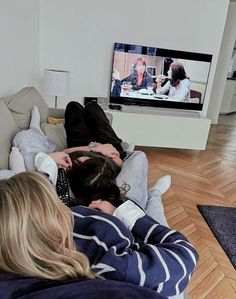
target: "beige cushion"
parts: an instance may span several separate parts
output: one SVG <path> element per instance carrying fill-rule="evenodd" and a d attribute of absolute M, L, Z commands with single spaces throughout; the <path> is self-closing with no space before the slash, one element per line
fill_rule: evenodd
<path fill-rule="evenodd" d="M 48 117 L 48 123 L 54 125 L 60 124 L 64 124 L 65 120 L 64 118 L 60 118 Z"/>
<path fill-rule="evenodd" d="M 33 87 L 26 87 L 21 90 L 15 94 L 6 98 L 2 99 L 6 104 L 11 112 L 16 122 L 20 129 L 25 129 L 29 127 L 29 124 L 31 116 L 31 111 L 34 105 L 38 107 L 41 118 L 41 122 L 46 122 L 47 120 L 48 112 L 48 108 L 44 100 L 38 91 Z"/>
<path fill-rule="evenodd" d="M 0 101 L 0 150 L 1 148 L 0 157 L 0 169 L 8 169 L 8 161 L 9 155 L 11 148 L 11 142 L 15 135 L 19 130 L 11 114 L 6 105 L 3 101 Z"/>
<path fill-rule="evenodd" d="M 46 123 L 42 123 L 41 126 L 41 128 L 45 135 L 51 138 L 56 144 L 56 151 L 60 151 L 64 150 L 67 146 L 66 141 L 66 134 L 65 129 L 63 124 L 60 124 L 54 125 Z"/>

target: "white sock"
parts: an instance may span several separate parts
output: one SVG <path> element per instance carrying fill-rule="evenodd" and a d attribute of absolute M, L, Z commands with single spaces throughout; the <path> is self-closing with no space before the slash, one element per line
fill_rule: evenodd
<path fill-rule="evenodd" d="M 40 126 L 40 115 L 38 109 L 38 107 L 36 106 L 34 106 L 31 112 L 31 119 L 30 123 L 29 128 L 38 130 L 40 133 L 44 135 L 44 134 L 41 129 Z"/>
<path fill-rule="evenodd" d="M 166 175 L 157 180 L 153 187 L 149 190 L 151 190 L 155 189 L 159 191 L 161 195 L 163 194 L 170 188 L 171 184 L 171 177 L 170 175 Z"/>

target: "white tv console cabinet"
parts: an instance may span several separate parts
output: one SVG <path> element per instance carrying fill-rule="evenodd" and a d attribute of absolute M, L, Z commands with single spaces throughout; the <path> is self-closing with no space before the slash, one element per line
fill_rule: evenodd
<path fill-rule="evenodd" d="M 113 116 L 112 126 L 119 137 L 128 142 L 133 142 L 137 145 L 142 146 L 159 147 L 176 148 L 185 149 L 204 150 L 206 146 L 211 122 L 210 119 L 197 117 L 196 114 L 192 116 L 188 113 L 176 112 L 176 113 L 162 112 L 160 114 L 128 112 L 120 111 L 108 110 Z"/>

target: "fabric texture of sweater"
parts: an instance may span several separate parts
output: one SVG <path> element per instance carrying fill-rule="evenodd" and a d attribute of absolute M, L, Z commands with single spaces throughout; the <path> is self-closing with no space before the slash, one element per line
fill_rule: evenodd
<path fill-rule="evenodd" d="M 198 259 L 198 254 L 194 248 L 181 233 L 170 229 L 158 223 L 150 217 L 141 213 L 139 218 L 135 216 L 135 223 L 131 225 L 129 219 L 127 226 L 116 217 L 85 207 L 79 206 L 72 208 L 75 221 L 74 226 L 74 238 L 77 248 L 88 257 L 93 271 L 107 279 L 125 281 L 129 282 L 152 289 L 165 296 L 173 296 L 182 293 L 189 281 Z M 131 232 L 126 226 L 132 227 Z M 123 214 L 122 221 L 126 222 Z M 131 217 L 128 212 L 127 218 Z M 122 204 L 118 209 L 122 208 Z M 141 210 L 138 206 L 137 209 Z M 119 217 L 118 213 L 115 214 Z"/>
<path fill-rule="evenodd" d="M 116 299 L 165 299 L 167 298 L 147 288 L 143 288 L 130 283 L 97 279 L 71 279 L 60 281 L 51 281 L 43 279 L 24 277 L 0 272 L 0 299 L 67 299 L 105 299 L 109 298 Z"/>

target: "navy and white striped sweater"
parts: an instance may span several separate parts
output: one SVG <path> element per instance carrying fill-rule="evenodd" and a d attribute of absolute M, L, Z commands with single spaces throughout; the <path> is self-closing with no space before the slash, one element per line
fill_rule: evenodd
<path fill-rule="evenodd" d="M 156 291 L 165 296 L 172 296 L 181 293 L 186 287 L 189 281 L 198 259 L 198 254 L 194 248 L 181 233 L 170 229 L 158 223 L 150 217 L 146 215 L 136 221 L 131 232 L 118 218 L 106 214 L 86 207 L 79 206 L 72 209 L 75 221 L 74 226 L 74 238 L 76 243 L 77 249 L 85 254 L 89 259 L 93 271 L 102 276 L 108 279 L 131 282 L 138 285 L 147 287 Z"/>

